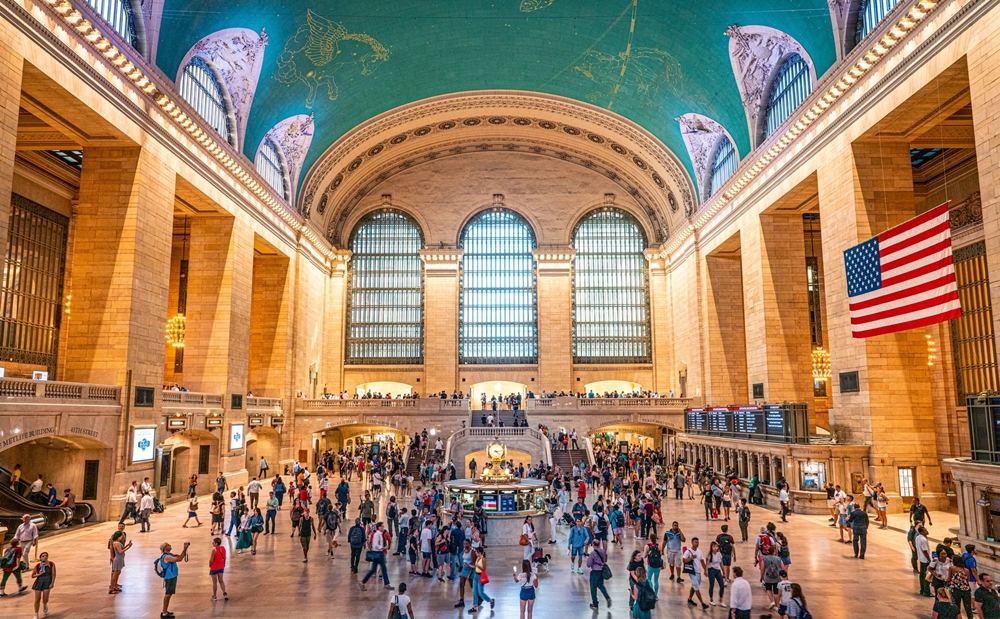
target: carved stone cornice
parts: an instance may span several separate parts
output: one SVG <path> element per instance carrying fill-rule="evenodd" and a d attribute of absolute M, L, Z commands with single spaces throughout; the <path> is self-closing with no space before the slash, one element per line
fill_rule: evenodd
<path fill-rule="evenodd" d="M 456 277 L 458 272 L 461 261 L 464 254 L 464 250 L 458 249 L 441 248 L 439 249 L 425 249 L 419 251 L 420 257 L 424 261 L 425 277 Z"/>
<path fill-rule="evenodd" d="M 572 263 L 578 250 L 570 248 L 555 248 L 553 249 L 536 249 L 531 252 L 536 264 L 537 273 L 538 277 L 565 277 L 570 274 Z"/>

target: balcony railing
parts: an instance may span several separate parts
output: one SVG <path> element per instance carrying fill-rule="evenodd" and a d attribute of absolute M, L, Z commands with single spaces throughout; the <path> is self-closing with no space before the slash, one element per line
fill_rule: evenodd
<path fill-rule="evenodd" d="M 581 398 L 564 396 L 553 398 L 532 398 L 526 400 L 528 409 L 555 408 L 600 408 L 604 407 L 650 409 L 665 408 L 683 408 L 691 405 L 692 398 Z"/>
<path fill-rule="evenodd" d="M 165 407 L 176 407 L 176 405 L 188 405 L 193 406 L 216 407 L 221 408 L 223 405 L 223 395 L 206 393 L 177 391 L 166 390 L 162 392 L 162 400 Z"/>
<path fill-rule="evenodd" d="M 301 408 L 310 409 L 356 409 L 360 408 L 364 409 L 379 408 L 417 408 L 418 403 L 422 400 L 406 399 L 308 399 L 301 401 Z"/>
<path fill-rule="evenodd" d="M 247 408 L 281 409 L 283 404 L 282 399 L 278 398 L 273 398 L 249 396 L 246 399 L 246 404 Z"/>
<path fill-rule="evenodd" d="M 26 379 L 2 378 L 0 382 L 0 402 L 7 401 L 51 401 L 58 400 L 107 405 L 115 405 L 120 404 L 121 388 L 117 386 L 100 385 L 54 381 L 38 381 Z"/>

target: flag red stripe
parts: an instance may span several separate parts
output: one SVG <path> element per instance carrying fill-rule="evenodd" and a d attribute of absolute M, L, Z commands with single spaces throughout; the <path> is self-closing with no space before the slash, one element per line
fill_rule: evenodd
<path fill-rule="evenodd" d="M 869 314 L 859 318 L 851 317 L 851 325 L 860 325 L 901 315 L 910 313 L 944 304 L 950 301 L 958 300 L 958 292 L 953 290 L 939 296 L 922 301 L 895 308 L 888 309 L 881 312 Z"/>
<path fill-rule="evenodd" d="M 882 287 L 885 288 L 906 281 L 949 265 L 953 264 L 953 257 L 949 254 L 940 260 L 923 266 L 917 269 L 892 277 L 882 280 Z"/>
<path fill-rule="evenodd" d="M 950 228 L 950 221 L 946 219 L 940 223 L 889 247 L 883 248 L 880 245 L 880 252 L 881 256 L 885 257 L 911 247 L 936 236 Z"/>
<path fill-rule="evenodd" d="M 956 280 L 953 272 L 949 274 L 914 287 L 898 290 L 888 294 L 863 301 L 848 304 L 850 311 L 855 311 L 860 310 L 890 302 L 913 295 L 928 291 Z"/>
<path fill-rule="evenodd" d="M 878 236 L 880 244 L 881 243 L 921 225 L 948 211 L 948 202 L 941 205 L 930 210 L 923 214 L 886 231 Z"/>
<path fill-rule="evenodd" d="M 937 243 L 922 248 L 910 254 L 888 262 L 881 263 L 881 272 L 884 273 L 891 270 L 919 260 L 932 255 L 950 247 L 951 245 L 951 239 L 949 237 Z"/>
<path fill-rule="evenodd" d="M 914 320 L 900 323 L 887 325 L 874 329 L 853 331 L 852 336 L 858 339 L 896 332 L 934 324 L 961 317 L 962 313 L 960 309 L 952 309 L 946 312 L 929 316 Z"/>

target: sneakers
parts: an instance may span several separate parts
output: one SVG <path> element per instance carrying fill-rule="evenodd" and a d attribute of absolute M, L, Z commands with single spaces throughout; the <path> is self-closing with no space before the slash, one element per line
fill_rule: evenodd
<path fill-rule="evenodd" d="M 383 589 L 388 590 L 394 590 L 395 588 L 394 586 L 386 584 L 387 585 L 384 585 Z"/>
<path fill-rule="evenodd" d="M 719 605 L 723 608 L 728 608 L 728 607 L 725 603 L 720 601 Z"/>
<path fill-rule="evenodd" d="M 710 606 L 716 606 L 716 603 L 714 601 L 710 601 Z"/>
<path fill-rule="evenodd" d="M 709 607 L 709 605 L 702 602 L 701 607 L 702 605 L 703 610 L 708 609 Z"/>
<path fill-rule="evenodd" d="M 210 600 L 214 602 L 217 601 L 217 597 L 213 595 Z"/>
<path fill-rule="evenodd" d="M 697 605 L 692 599 L 688 599 L 687 602 L 689 606 L 696 607 Z"/>
<path fill-rule="evenodd" d="M 590 604 L 589 607 L 594 610 L 599 610 L 599 606 L 595 604 Z"/>
<path fill-rule="evenodd" d="M 459 602 L 454 605 L 454 608 L 463 608 L 465 605 L 464 599 L 460 600 L 459 601 Z"/>
<path fill-rule="evenodd" d="M 495 606 L 495 598 L 494 598 L 490 600 L 490 605 L 491 611 Z"/>
<path fill-rule="evenodd" d="M 223 596 L 224 601 L 229 601 L 229 598 L 227 592 L 224 591 Z"/>

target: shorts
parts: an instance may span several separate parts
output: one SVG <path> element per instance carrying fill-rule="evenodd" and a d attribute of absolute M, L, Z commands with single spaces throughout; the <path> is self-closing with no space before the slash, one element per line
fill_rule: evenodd
<path fill-rule="evenodd" d="M 175 576 L 174 578 L 166 579 L 164 581 L 165 595 L 173 595 L 176 591 L 177 579 Z"/>
<path fill-rule="evenodd" d="M 624 528 L 616 527 L 612 529 L 614 535 L 619 536 L 623 534 L 623 529 Z"/>
<path fill-rule="evenodd" d="M 776 593 L 778 592 L 777 583 L 764 583 L 765 592 L 766 591 Z"/>
<path fill-rule="evenodd" d="M 224 516 L 220 514 L 212 514 L 212 522 L 214 523 L 223 524 L 224 522 Z"/>
<path fill-rule="evenodd" d="M 846 517 L 846 515 L 842 514 L 841 514 L 838 519 L 838 524 L 845 527 L 847 526 Z"/>
<path fill-rule="evenodd" d="M 584 547 L 572 547 L 571 550 L 571 557 L 583 556 L 584 554 Z"/>
<path fill-rule="evenodd" d="M 310 545 L 310 539 L 312 539 L 308 536 L 300 536 L 300 543 L 303 549 L 304 549 L 308 550 Z"/>
<path fill-rule="evenodd" d="M 460 573 L 460 577 L 467 578 L 471 575 L 471 567 L 467 566 L 463 567 Z"/>
<path fill-rule="evenodd" d="M 787 605 L 783 604 L 779 606 L 778 612 L 779 616 L 785 616 L 787 613 Z"/>
<path fill-rule="evenodd" d="M 668 551 L 667 556 L 667 565 L 671 567 L 683 567 L 683 563 L 681 553 L 680 551 Z"/>
<path fill-rule="evenodd" d="M 188 514 L 188 518 L 196 518 L 197 516 L 196 512 L 192 511 L 189 511 Z"/>
<path fill-rule="evenodd" d="M 520 592 L 519 599 L 523 601 L 534 600 L 535 598 L 535 591 L 534 587 L 521 587 Z"/>
<path fill-rule="evenodd" d="M 604 531 L 600 531 L 596 533 L 595 534 L 595 539 L 601 541 L 607 541 L 607 532 L 606 530 Z"/>
<path fill-rule="evenodd" d="M 338 536 L 336 531 L 326 530 L 325 533 L 325 537 L 328 543 L 333 543 L 331 542 L 337 541 Z"/>
<path fill-rule="evenodd" d="M 212 575 L 216 575 L 223 574 L 224 572 L 224 568 L 219 568 L 221 569 L 210 570 L 209 574 Z"/>
<path fill-rule="evenodd" d="M 421 555 L 423 559 L 427 560 L 431 559 L 431 553 L 429 552 L 421 552 Z"/>
<path fill-rule="evenodd" d="M 702 573 L 697 571 L 692 574 L 688 574 L 691 585 L 690 585 L 692 590 L 699 591 L 702 579 Z"/>
<path fill-rule="evenodd" d="M 722 506 L 726 508 L 730 508 L 731 506 L 731 502 L 729 501 L 723 500 L 722 502 Z"/>
<path fill-rule="evenodd" d="M 722 565 L 727 567 L 731 566 L 732 562 L 732 556 L 729 554 L 721 554 Z"/>
<path fill-rule="evenodd" d="M 447 566 L 451 561 L 451 553 L 437 553 L 437 559 L 439 566 Z"/>
<path fill-rule="evenodd" d="M 780 557 L 781 561 L 783 565 L 788 566 L 792 563 L 790 557 Z"/>
<path fill-rule="evenodd" d="M 833 509 L 835 502 L 833 499 L 828 499 L 827 502 L 827 506 L 829 509 Z"/>

